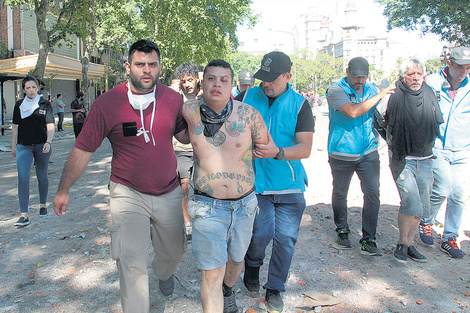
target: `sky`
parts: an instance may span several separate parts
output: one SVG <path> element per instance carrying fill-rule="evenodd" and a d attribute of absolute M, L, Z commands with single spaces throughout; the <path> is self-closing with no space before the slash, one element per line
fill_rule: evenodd
<path fill-rule="evenodd" d="M 277 30 L 293 32 L 295 21 L 299 19 L 300 15 L 307 12 L 310 7 L 315 7 L 319 12 L 332 16 L 337 10 L 342 14 L 348 0 L 253 0 L 251 7 L 255 13 L 260 15 L 258 24 L 252 29 L 245 26 L 239 26 L 237 34 L 242 45 L 239 50 L 243 50 L 243 42 L 257 36 L 261 33 L 269 32 L 269 30 Z M 431 57 L 439 55 L 445 43 L 441 42 L 436 35 L 427 35 L 423 36 L 417 31 L 411 32 L 407 32 L 401 29 L 397 29 L 387 32 L 386 25 L 387 19 L 382 14 L 383 8 L 373 0 L 356 0 L 355 3 L 362 26 L 365 26 L 367 33 L 378 35 L 387 36 L 390 41 L 404 42 L 408 50 L 404 54 L 411 54 L 425 60 Z M 406 55 L 403 57 L 408 57 L 412 55 Z"/>

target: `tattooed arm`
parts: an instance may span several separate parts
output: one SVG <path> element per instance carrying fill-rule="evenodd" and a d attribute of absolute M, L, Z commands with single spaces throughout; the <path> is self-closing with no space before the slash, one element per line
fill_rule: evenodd
<path fill-rule="evenodd" d="M 183 116 L 187 122 L 189 127 L 189 131 L 191 134 L 198 135 L 202 134 L 204 129 L 200 118 L 200 112 L 199 101 L 197 100 L 189 100 L 184 103 L 183 108 Z"/>
<path fill-rule="evenodd" d="M 252 109 L 251 118 L 251 125 L 252 139 L 254 143 L 259 144 L 267 144 L 268 142 L 268 132 L 267 127 L 259 111 L 254 108 L 250 108 Z"/>

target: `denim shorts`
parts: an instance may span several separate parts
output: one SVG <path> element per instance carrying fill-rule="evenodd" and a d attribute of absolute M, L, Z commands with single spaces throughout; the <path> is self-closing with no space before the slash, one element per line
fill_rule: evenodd
<path fill-rule="evenodd" d="M 400 195 L 401 201 L 399 212 L 405 215 L 411 216 L 422 217 L 423 215 L 423 209 L 427 212 L 429 211 L 430 203 L 430 198 L 433 181 L 432 165 L 433 161 L 430 157 L 429 159 L 419 160 L 407 160 L 404 169 L 398 176 L 396 180 L 396 184 Z"/>
<path fill-rule="evenodd" d="M 216 269 L 226 264 L 229 256 L 234 262 L 241 262 L 244 258 L 251 240 L 254 220 L 258 210 L 257 199 L 254 191 L 248 195 L 238 200 L 222 200 L 196 194 L 193 199 L 189 203 L 188 212 L 192 221 L 192 251 L 198 263 L 199 268 L 203 270 L 211 270 Z"/>

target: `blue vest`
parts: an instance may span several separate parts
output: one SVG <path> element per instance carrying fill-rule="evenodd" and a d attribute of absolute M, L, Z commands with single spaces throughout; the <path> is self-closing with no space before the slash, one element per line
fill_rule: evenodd
<path fill-rule="evenodd" d="M 443 84 L 446 80 L 442 70 L 438 73 L 432 74 L 426 77 L 426 82 L 436 93 L 439 100 L 439 104 L 443 117 L 444 122 L 440 125 L 439 130 L 440 138 L 436 138 L 435 147 L 454 151 L 470 148 L 470 89 L 469 76 L 467 76 L 458 89 L 453 101 L 448 92 L 448 88 L 444 88 Z"/>
<path fill-rule="evenodd" d="M 251 88 L 246 91 L 243 101 L 257 109 L 261 114 L 274 141 L 278 147 L 289 147 L 297 144 L 295 136 L 295 130 L 297 123 L 297 118 L 300 110 L 305 99 L 300 95 L 291 89 L 288 83 L 288 90 L 274 101 L 271 107 L 269 107 L 269 100 L 262 88 L 258 87 Z M 300 160 L 274 160 L 273 158 L 265 159 L 255 159 L 253 163 L 256 175 L 255 182 L 256 192 L 263 194 L 280 194 L 304 192 L 307 181 L 307 176 L 304 168 Z"/>
<path fill-rule="evenodd" d="M 373 120 L 375 107 L 370 110 L 361 116 L 354 118 L 350 117 L 329 105 L 329 120 L 328 153 L 333 156 L 354 157 L 359 158 L 377 149 L 378 135 L 373 126 Z M 345 77 L 340 81 L 333 84 L 341 87 L 348 96 L 353 104 L 362 102 L 376 95 L 378 89 L 367 81 L 364 86 L 362 99 L 357 93 L 347 82 Z"/>

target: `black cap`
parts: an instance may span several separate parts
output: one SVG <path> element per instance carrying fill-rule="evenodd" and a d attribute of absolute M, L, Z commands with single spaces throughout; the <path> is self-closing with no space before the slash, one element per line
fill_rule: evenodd
<path fill-rule="evenodd" d="M 365 58 L 361 57 L 355 57 L 349 61 L 348 68 L 348 73 L 355 77 L 362 76 L 363 76 L 367 77 L 369 73 L 369 64 L 368 62 Z"/>
<path fill-rule="evenodd" d="M 255 73 L 254 77 L 259 79 L 265 82 L 271 82 L 275 80 L 282 74 L 290 72 L 292 63 L 290 59 L 287 55 L 282 52 L 278 51 L 274 51 L 265 55 L 261 63 L 261 68 Z"/>
<path fill-rule="evenodd" d="M 244 85 L 248 84 L 249 85 L 254 86 L 255 79 L 254 76 L 254 72 L 250 70 L 246 69 L 243 70 L 239 72 L 239 79 L 240 85 Z"/>
<path fill-rule="evenodd" d="M 456 47 L 451 51 L 450 56 L 450 60 L 460 65 L 465 65 L 470 64 L 470 48 L 466 47 Z"/>
<path fill-rule="evenodd" d="M 83 96 L 87 96 L 82 92 L 78 92 L 77 98 L 79 98 Z"/>

